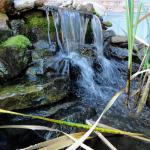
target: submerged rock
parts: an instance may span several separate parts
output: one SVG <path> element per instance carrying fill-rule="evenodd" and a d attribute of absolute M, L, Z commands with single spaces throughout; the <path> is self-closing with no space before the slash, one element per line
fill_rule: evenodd
<path fill-rule="evenodd" d="M 1 42 L 5 40 L 9 37 L 10 37 L 12 33 L 10 29 L 7 24 L 8 18 L 6 14 L 4 14 L 0 13 L 0 35 L 1 41 L 0 42 Z"/>
<path fill-rule="evenodd" d="M 21 85 L 21 84 L 4 87 L 0 89 L 0 108 L 8 110 L 15 110 L 27 108 L 31 108 L 47 104 L 57 102 L 63 99 L 68 93 L 68 83 L 66 78 L 62 77 L 61 78 L 57 78 L 53 79 L 49 82 L 45 84 L 35 85 Z"/>
<path fill-rule="evenodd" d="M 28 51 L 28 47 L 32 46 L 31 45 L 31 41 L 30 43 L 29 39 L 22 35 L 18 35 L 10 38 L 6 41 L 1 44 L 0 47 L 0 83 L 3 83 L 8 80 L 16 78 L 19 76 L 25 75 L 24 74 L 25 72 L 28 67 L 30 62 L 31 62 L 31 54 L 29 50 Z"/>

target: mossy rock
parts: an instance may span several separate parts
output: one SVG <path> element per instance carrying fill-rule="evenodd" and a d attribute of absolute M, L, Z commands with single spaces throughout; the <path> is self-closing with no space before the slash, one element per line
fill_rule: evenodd
<path fill-rule="evenodd" d="M 26 70 L 31 62 L 31 53 L 28 49 L 29 46 L 31 46 L 31 41 L 30 43 L 29 39 L 22 35 L 18 35 L 10 38 L 4 42 L 0 45 L 0 66 L 3 66 L 1 67 L 0 68 L 0 84 L 4 83 L 8 80 L 18 78 L 16 77 L 20 77 L 24 75 Z"/>
<path fill-rule="evenodd" d="M 30 12 L 26 13 L 24 17 L 25 23 L 25 24 L 22 30 L 24 30 L 21 32 L 25 33 L 26 36 L 30 38 L 31 41 L 36 42 L 39 40 L 47 40 L 48 38 L 48 32 L 47 34 L 48 30 L 48 24 L 46 14 L 41 11 L 36 11 L 34 12 Z M 51 38 L 53 39 L 57 38 L 55 36 L 55 28 L 53 18 L 52 16 L 49 16 L 50 22 L 50 30 Z"/>
<path fill-rule="evenodd" d="M 0 108 L 8 110 L 15 110 L 28 108 L 32 107 L 31 108 L 47 104 L 57 102 L 63 99 L 68 93 L 68 83 L 66 79 L 67 78 L 54 78 L 56 79 L 52 79 L 51 82 L 41 85 L 14 85 L 1 88 L 0 89 Z"/>
<path fill-rule="evenodd" d="M 6 41 L 1 44 L 2 47 L 7 48 L 14 48 L 21 49 L 25 49 L 31 46 L 32 46 L 32 45 L 29 39 L 23 35 L 16 35 L 18 36 L 14 36 L 7 39 Z"/>

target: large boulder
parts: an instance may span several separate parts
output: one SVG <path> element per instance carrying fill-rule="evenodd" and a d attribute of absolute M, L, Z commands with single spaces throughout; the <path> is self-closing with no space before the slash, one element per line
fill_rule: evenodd
<path fill-rule="evenodd" d="M 27 108 L 31 108 L 43 105 L 52 103 L 57 102 L 61 100 L 66 96 L 67 96 L 68 92 L 69 82 L 67 82 L 67 78 L 63 77 L 58 77 L 60 78 L 54 78 L 47 82 L 49 83 L 34 85 L 25 85 L 21 84 L 4 87 L 0 89 L 0 108 L 8 110 L 15 110 Z"/>
<path fill-rule="evenodd" d="M 5 40 L 9 37 L 10 37 L 12 32 L 11 31 L 7 24 L 8 18 L 6 14 L 0 13 L 0 35 L 1 41 L 0 42 L 1 42 Z"/>
<path fill-rule="evenodd" d="M 31 45 L 31 41 L 30 43 L 29 39 L 22 35 L 17 35 L 19 36 L 15 36 L 8 39 L 0 45 L 0 83 L 3 83 L 8 80 L 13 79 L 19 76 L 22 76 L 25 72 L 28 67 L 30 62 L 31 62 L 31 54 L 29 50 L 28 51 L 28 47 L 32 46 Z"/>

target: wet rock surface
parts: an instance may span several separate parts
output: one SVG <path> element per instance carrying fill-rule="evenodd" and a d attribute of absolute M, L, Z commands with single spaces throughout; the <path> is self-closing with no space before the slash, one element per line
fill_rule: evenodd
<path fill-rule="evenodd" d="M 8 86 L 0 89 L 0 106 L 2 109 L 11 110 L 15 110 L 27 108 L 33 108 L 39 106 L 56 102 L 63 99 L 68 93 L 69 85 L 67 84 L 67 80 L 64 78 L 54 78 L 56 79 L 52 79 L 52 81 L 48 83 L 46 83 L 42 85 L 19 85 Z M 66 84 L 64 85 L 63 83 L 65 82 Z"/>
<path fill-rule="evenodd" d="M 31 61 L 31 53 L 28 49 L 31 45 L 30 41 L 26 37 L 22 35 L 17 35 L 19 36 L 12 37 L 8 39 L 0 45 L 0 67 L 1 65 L 0 72 L 0 82 L 1 84 L 11 79 L 16 78 L 25 74 L 25 72 L 29 66 L 29 65 Z"/>

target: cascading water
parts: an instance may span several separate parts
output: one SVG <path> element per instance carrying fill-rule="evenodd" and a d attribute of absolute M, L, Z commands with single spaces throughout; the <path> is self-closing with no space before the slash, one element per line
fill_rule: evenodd
<path fill-rule="evenodd" d="M 75 49 L 79 49 L 79 46 L 85 43 L 85 36 L 89 19 L 88 18 L 84 18 L 79 12 L 71 12 L 70 14 L 70 11 L 62 9 L 59 9 L 58 11 L 60 15 L 61 21 L 61 26 L 62 38 L 64 51 L 65 51 L 69 54 L 71 52 L 77 50 Z"/>
<path fill-rule="evenodd" d="M 78 84 L 79 86 L 84 88 L 92 93 L 96 93 L 97 89 L 96 91 L 94 80 L 93 78 L 94 76 L 94 72 L 89 61 L 85 57 L 81 57 L 77 50 L 83 45 L 85 44 L 85 37 L 89 20 L 89 18 L 87 18 L 82 14 L 76 11 L 71 12 L 67 10 L 61 9 L 60 9 L 56 12 L 57 11 L 53 12 L 52 13 L 54 19 L 54 23 L 56 31 L 57 42 L 60 49 L 61 50 L 57 56 L 57 60 L 64 62 L 57 68 L 61 68 L 61 74 L 63 75 L 67 73 L 65 72 L 69 73 L 69 70 L 70 62 L 72 66 L 77 66 L 80 68 L 81 72 L 81 77 L 78 81 Z M 62 40 L 61 41 L 60 39 L 58 31 L 59 31 L 59 27 L 61 28 L 62 38 Z M 60 69 L 57 70 L 60 72 Z"/>
<path fill-rule="evenodd" d="M 47 7 L 46 12 L 46 14 L 48 26 L 48 39 L 49 45 L 53 44 L 51 43 L 50 32 L 50 24 L 49 13 L 49 9 Z"/>
<path fill-rule="evenodd" d="M 80 69 L 80 77 L 77 82 L 78 86 L 83 88 L 81 89 L 85 89 L 86 93 L 97 96 L 102 96 L 101 92 L 104 85 L 114 84 L 114 83 L 119 80 L 116 78 L 116 73 L 118 73 L 114 66 L 112 62 L 111 62 L 104 56 L 103 49 L 103 39 L 102 28 L 100 20 L 97 16 L 93 15 L 91 21 L 93 31 L 94 39 L 94 45 L 96 49 L 97 60 L 101 67 L 99 70 L 95 71 L 92 66 L 92 64 L 88 58 L 80 55 L 79 50 L 81 46 L 85 45 L 85 37 L 89 20 L 89 18 L 77 11 L 71 11 L 59 8 L 58 11 L 52 11 L 53 18 L 56 31 L 57 42 L 60 49 L 60 51 L 56 57 L 57 57 L 58 69 L 58 72 L 62 74 L 62 75 L 69 74 L 69 69 L 71 63 L 71 66 L 78 66 Z M 103 86 L 97 84 L 95 80 L 95 75 L 97 79 L 98 80 L 102 81 Z M 59 34 L 60 36 L 59 31 L 61 31 L 62 36 L 60 39 Z M 50 35 L 48 32 L 48 38 L 50 42 Z M 47 12 L 47 19 L 49 15 Z M 49 19 L 48 20 L 48 24 L 50 24 Z"/>
<path fill-rule="evenodd" d="M 114 64 L 107 59 L 104 55 L 103 48 L 104 50 L 103 45 L 103 36 L 102 32 L 103 34 L 101 23 L 99 18 L 95 15 L 93 15 L 92 22 L 91 21 L 92 25 L 92 28 L 94 36 L 94 46 L 96 47 L 96 51 L 97 57 L 98 60 L 101 65 L 102 72 L 98 75 L 100 80 L 104 80 L 104 82 L 110 84 L 110 83 L 115 84 L 117 81 L 118 83 L 118 77 L 119 73 Z"/>

